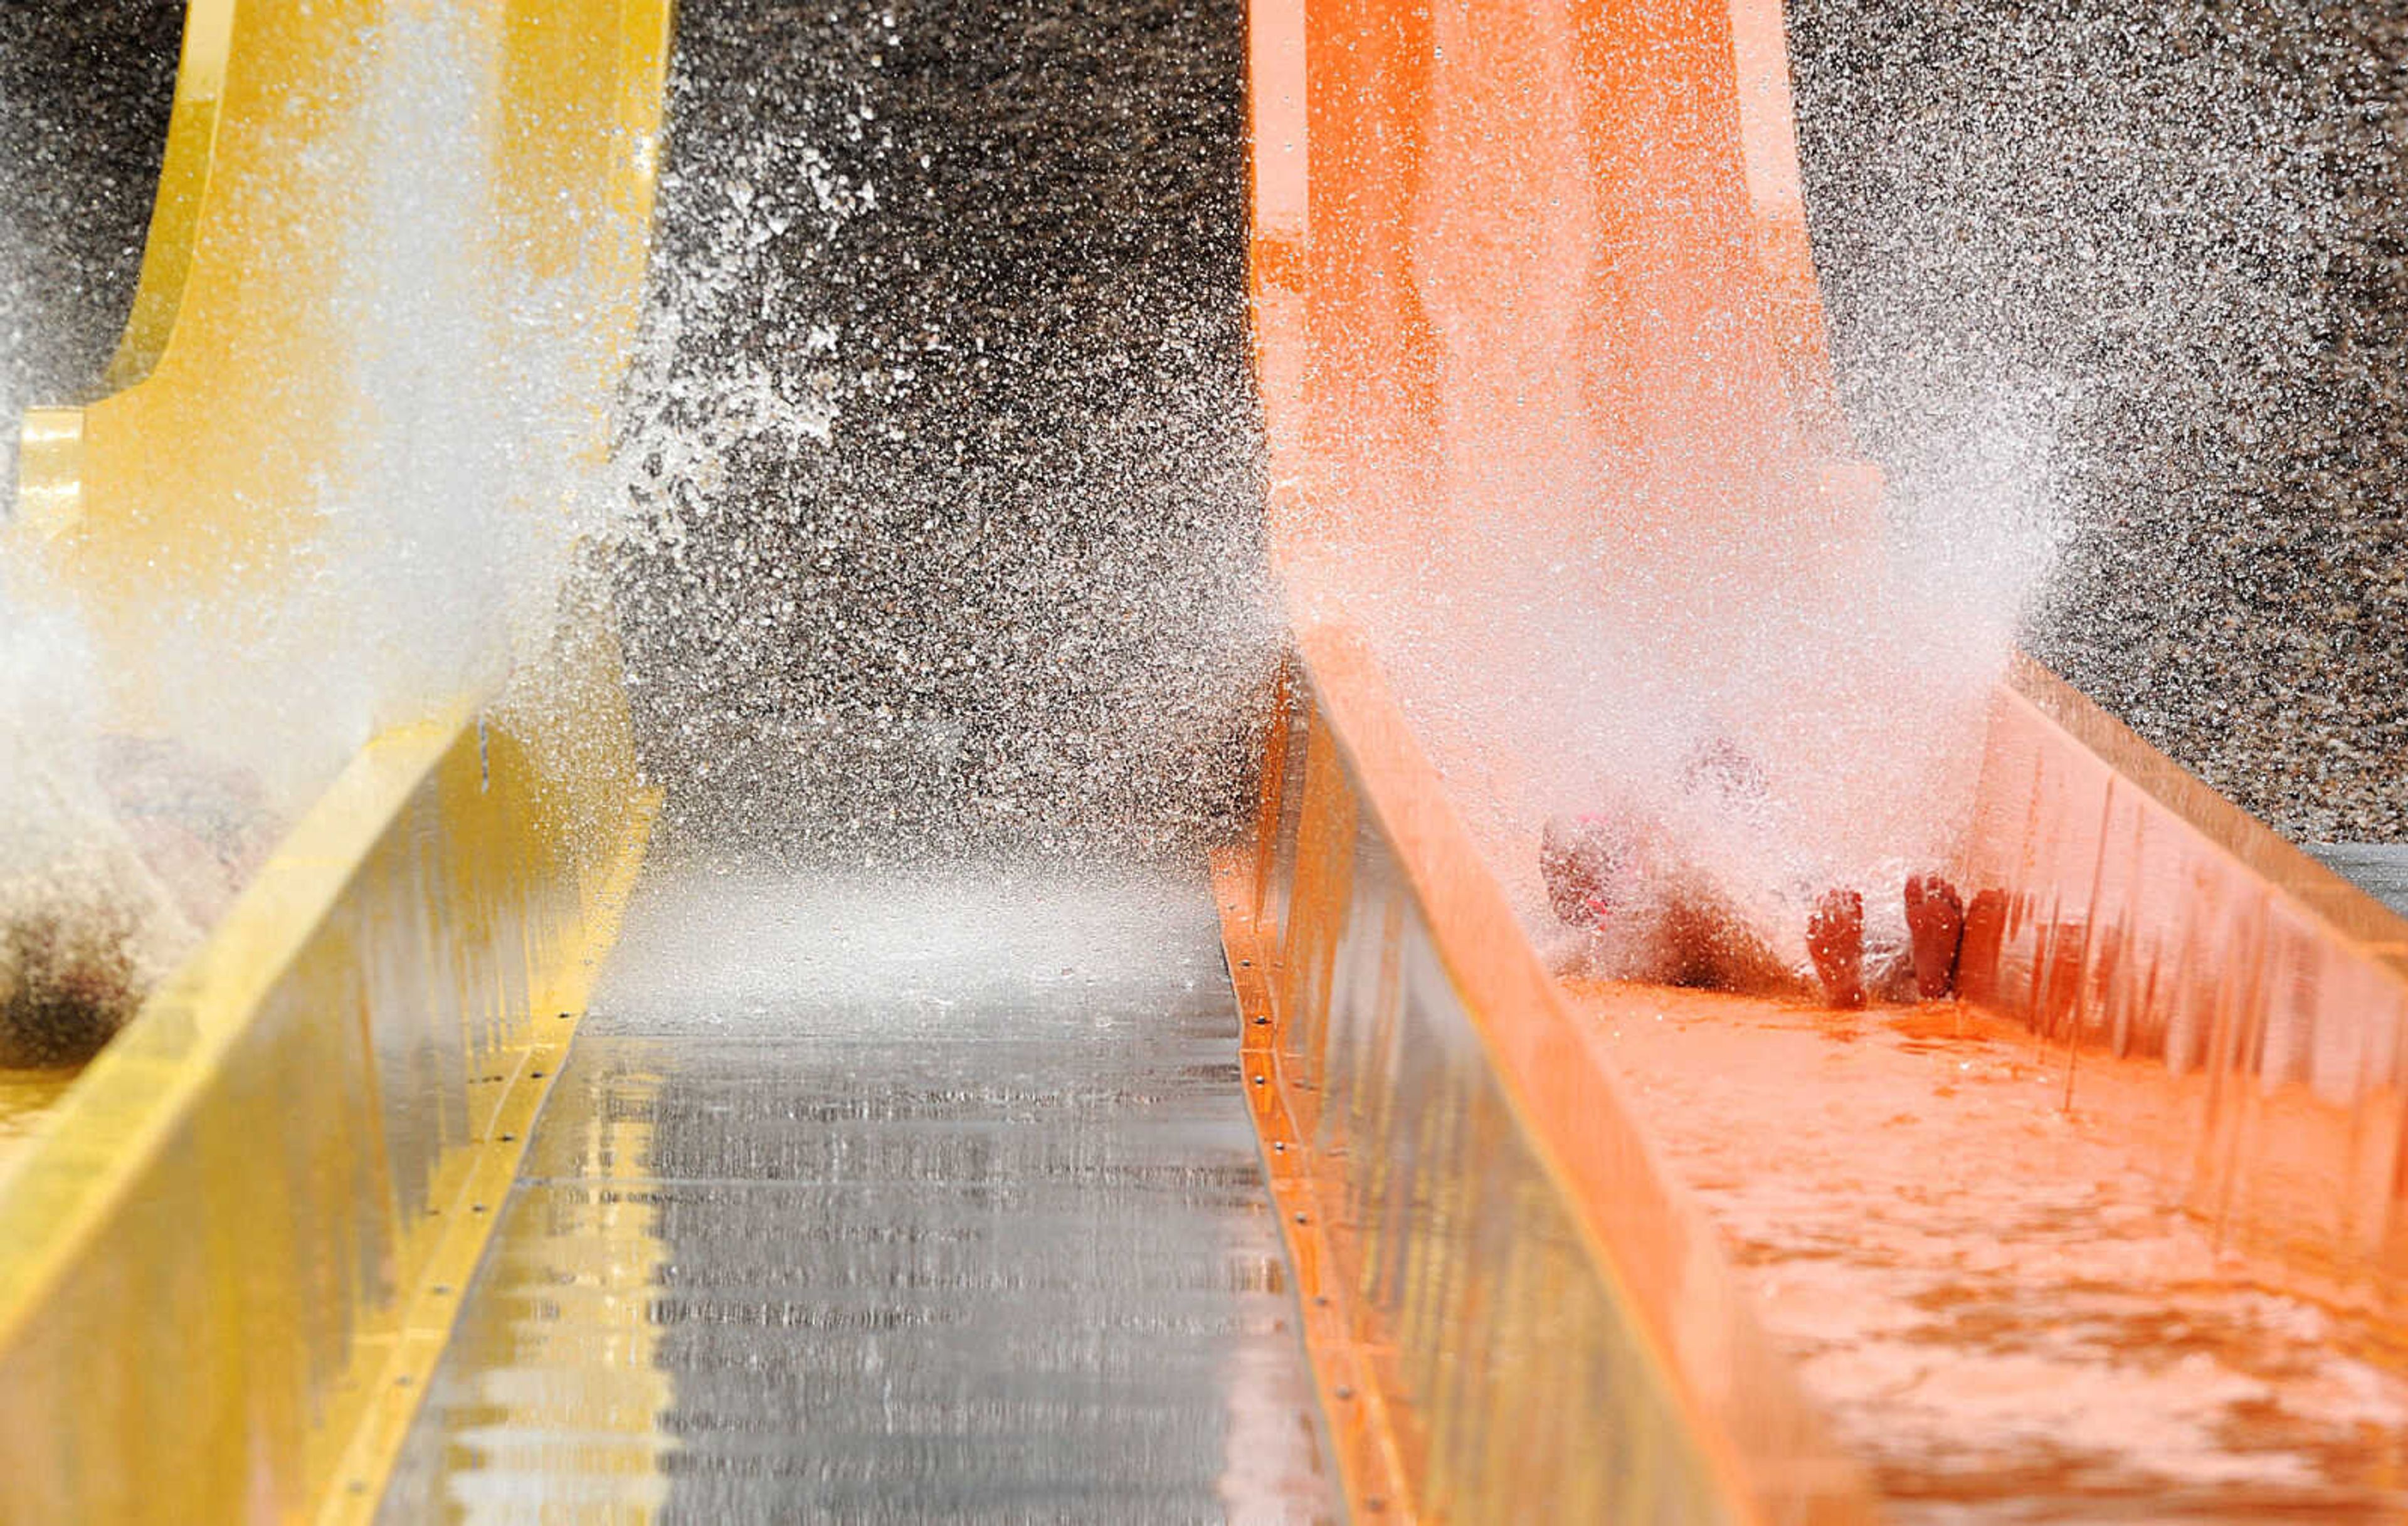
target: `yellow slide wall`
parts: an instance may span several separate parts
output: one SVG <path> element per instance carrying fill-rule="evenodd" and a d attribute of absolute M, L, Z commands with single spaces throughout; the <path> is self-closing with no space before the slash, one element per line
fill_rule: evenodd
<path fill-rule="evenodd" d="M 441 1341 L 642 855 L 652 807 L 637 781 L 612 634 L 565 630 L 539 684 L 547 703 L 494 713 L 480 693 L 376 737 L 296 825 L 193 959 L 71 1087 L 35 1138 L 0 1168 L 0 1521 L 339 1519 L 366 1511 Z M 83 606 L 109 671 L 118 723 L 145 725 L 145 611 L 183 599 L 257 597 L 293 571 L 308 493 L 342 448 L 342 345 L 330 321 L 341 271 L 308 162 L 357 107 L 362 37 L 423 0 L 192 0 L 165 164 L 139 295 L 103 400 L 28 416 L 17 535 Z M 632 341 L 648 234 L 668 39 L 668 0 L 469 0 L 465 18 L 494 64 L 496 245 L 595 282 L 606 334 L 592 388 L 595 452 L 605 447 L 609 390 Z"/>

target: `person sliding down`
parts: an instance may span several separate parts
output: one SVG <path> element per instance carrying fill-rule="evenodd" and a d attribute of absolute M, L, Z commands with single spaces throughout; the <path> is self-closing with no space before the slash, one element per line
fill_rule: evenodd
<path fill-rule="evenodd" d="M 15 756 L 0 761 L 0 775 L 14 782 L 16 814 L 0 818 L 0 1068 L 78 1067 L 97 1053 L 221 915 L 268 849 L 274 825 L 251 779 L 213 766 L 171 743 L 100 738 L 89 756 L 68 748 L 50 755 L 19 738 Z"/>
<path fill-rule="evenodd" d="M 1964 917 L 1956 888 L 1939 875 L 1910 874 L 1903 886 L 1905 937 L 1893 946 L 1868 945 L 1863 898 L 1856 889 L 1828 888 L 1815 902 L 1804 930 L 1805 963 L 1784 958 L 1715 879 L 1681 851 L 1673 834 L 1651 812 L 1628 806 L 1619 809 L 1551 819 L 1543 831 L 1539 865 L 1554 916 L 1583 934 L 1582 963 L 1623 977 L 1768 995 L 1819 995 L 1836 1008 L 1862 1007 L 1871 996 L 1886 1000 L 1940 999 L 1953 994 Z M 1750 793 L 1761 784 L 1729 749 L 1720 748 L 1693 762 L 1685 781 L 1691 787 Z"/>

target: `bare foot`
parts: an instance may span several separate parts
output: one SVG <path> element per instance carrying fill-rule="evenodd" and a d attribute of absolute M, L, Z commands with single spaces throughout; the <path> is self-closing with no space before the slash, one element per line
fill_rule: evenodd
<path fill-rule="evenodd" d="M 1866 1005 L 1862 895 L 1852 890 L 1832 889 L 1825 893 L 1807 926 L 1807 944 L 1810 957 L 1832 1006 L 1854 1009 Z"/>
<path fill-rule="evenodd" d="M 1967 906 L 1964 932 L 1959 949 L 1956 975 L 1959 994 L 1971 1003 L 1983 1004 L 1995 1000 L 2005 932 L 2007 902 L 2003 892 L 1995 888 L 1977 891 Z"/>
<path fill-rule="evenodd" d="M 1962 902 L 1954 886 L 1939 876 L 1911 875 L 1904 887 L 1905 914 L 1911 940 L 1917 991 L 1924 1000 L 1942 999 L 1955 991 L 1957 961 L 1965 922 Z"/>

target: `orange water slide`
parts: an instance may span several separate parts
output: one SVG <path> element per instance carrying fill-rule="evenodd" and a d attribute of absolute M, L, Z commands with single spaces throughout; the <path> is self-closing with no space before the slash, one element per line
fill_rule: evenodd
<path fill-rule="evenodd" d="M 1963 752 L 1977 775 L 1947 868 L 1971 903 L 1959 1002 L 1833 1022 L 1794 1005 L 1555 979 L 1512 913 L 1518 845 L 1487 829 L 1480 783 L 1525 765 L 1512 734 L 1480 737 L 1480 770 L 1434 764 L 1426 719 L 1400 704 L 1366 608 L 1403 590 L 1461 627 L 1510 622 L 1518 570 L 1576 561 L 1610 606 L 1639 608 L 1674 677 L 1710 678 L 1718 623 L 1754 606 L 1838 607 L 1881 557 L 1881 478 L 1852 447 L 1834 399 L 1803 216 L 1778 0 L 1256 0 L 1250 9 L 1253 295 L 1278 562 L 1300 640 L 1287 720 L 1274 729 L 1255 842 L 1222 863 L 1231 961 L 1255 1011 L 1255 1096 L 1308 1287 L 1326 1290 L 1316 1343 L 1355 1499 L 1446 1519 L 1513 1519 L 1545 1500 L 1623 1515 L 1829 1519 L 1975 1501 L 2065 1513 L 2229 1487 L 2243 1506 L 2381 1515 L 2408 1427 L 2408 1394 L 2379 1355 L 2348 1368 L 2366 1411 L 2317 1409 L 2302 1363 L 2385 1348 L 2398 1327 L 2408 1150 L 2399 1093 L 2408 1026 L 2408 924 L 2292 849 L 2027 660 L 2000 676 Z M 2118 1424 L 2157 1402 L 2129 1385 L 2185 1356 L 2136 1322 L 2074 1353 L 2034 1354 L 2050 1303 L 2115 1278 L 2135 1305 L 2262 1290 L 2315 1335 L 2234 1337 L 2209 1364 L 2272 1406 L 2258 1430 L 2198 1419 L 2196 1448 Z M 1971 1373 L 2023 1363 L 1975 1405 L 1920 1365 L 1837 1360 L 1826 1327 L 1869 1329 L 1911 1275 L 1929 1305 L 1976 1296 L 1936 1270 L 1983 1264 L 1980 1293 L 2025 1322 L 1977 1349 L 1939 1323 L 1899 1325 Z M 1971 1447 L 1951 1423 L 1977 1410 L 2025 1448 Z M 1511 644 L 1472 645 L 1499 686 L 1520 681 Z M 2112 1245 L 2122 1223 L 2132 1252 L 2104 1273 L 2068 1247 Z M 1853 1268 L 1804 1313 L 1796 1291 L 1827 1265 Z M 1799 1226 L 1878 1223 L 1839 1252 Z M 2026 1234 L 2072 1191 L 2087 1213 Z M 1774 1097 L 1755 1125 L 1717 1096 Z M 1734 1148 L 1755 1128 L 1787 1132 L 1763 1150 Z M 1568 1220 L 1535 1221 L 1543 1181 Z M 1534 1271 L 1529 1242 L 1570 1248 Z"/>
<path fill-rule="evenodd" d="M 1372 3 L 1254 7 L 1253 20 L 1257 335 L 1284 505 L 1279 543 L 1293 565 L 1336 536 L 1392 535 L 1410 543 L 1421 518 L 1469 503 L 1525 532 L 1604 529 L 1692 562 L 1698 577 L 1741 577 L 1729 592 L 1771 594 L 1799 569 L 1716 564 L 1703 521 L 1762 526 L 1767 537 L 1834 550 L 1869 535 L 1878 489 L 1837 427 L 1797 182 L 1777 4 L 1404 6 Z"/>

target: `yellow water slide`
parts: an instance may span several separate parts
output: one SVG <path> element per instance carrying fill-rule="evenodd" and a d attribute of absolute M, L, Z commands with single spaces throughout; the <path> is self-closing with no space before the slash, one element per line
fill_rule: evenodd
<path fill-rule="evenodd" d="M 651 806 L 637 785 L 612 632 L 561 630 L 544 673 L 520 675 L 547 703 L 495 712 L 494 692 L 444 695 L 426 714 L 395 717 L 300 816 L 202 946 L 0 1165 L 0 1517 L 13 1521 L 283 1519 L 364 1509 L 453 1313 L 443 1290 L 465 1283 L 485 1239 L 480 1205 L 508 1181 L 644 849 Z M 156 729 L 163 697 L 145 685 L 191 600 L 274 600 L 307 570 L 299 524 L 362 425 L 339 306 L 354 154 L 411 151 L 363 139 L 384 32 L 413 20 L 414 0 L 292 4 L 195 0 L 188 11 L 169 139 L 135 312 L 98 401 L 29 415 L 12 550 L 70 593 L 111 677 L 110 725 L 136 736 Z M 471 4 L 456 15 L 492 124 L 495 246 L 569 267 L 601 343 L 581 386 L 594 458 L 604 452 L 608 393 L 632 339 L 648 237 L 670 18 L 666 0 Z"/>

